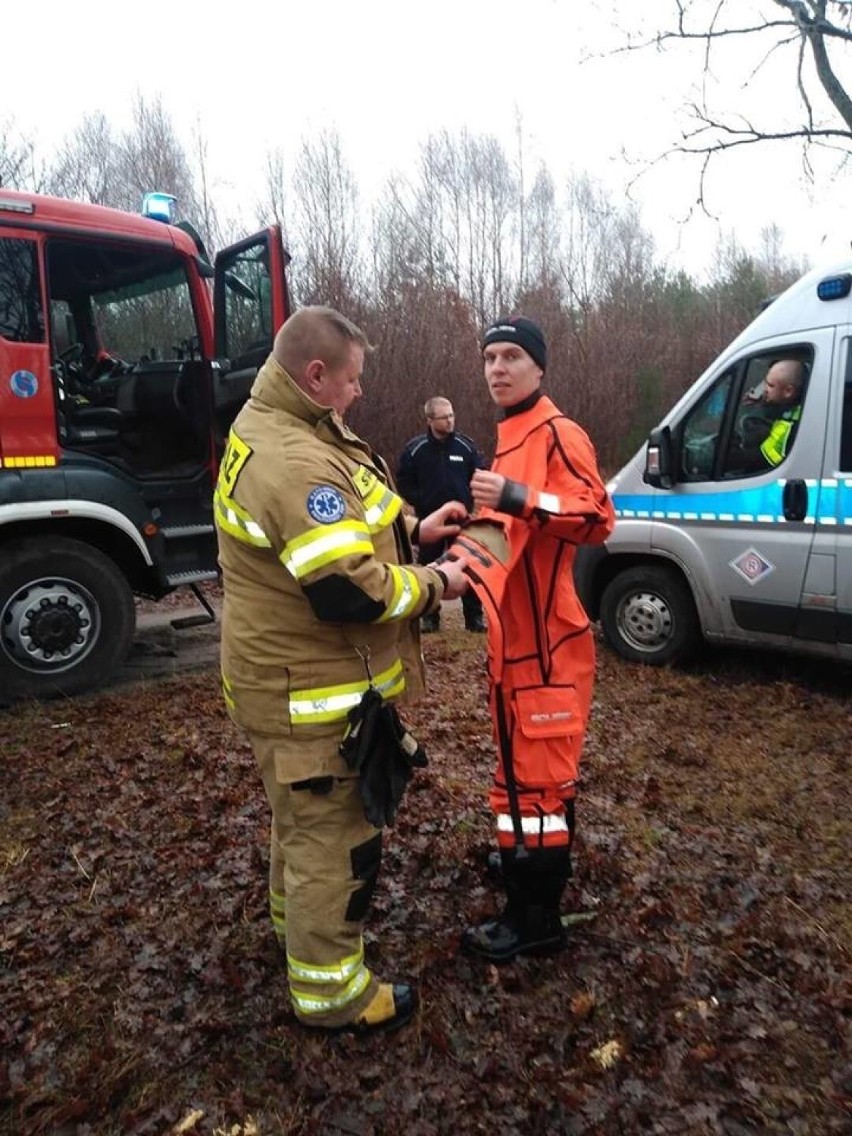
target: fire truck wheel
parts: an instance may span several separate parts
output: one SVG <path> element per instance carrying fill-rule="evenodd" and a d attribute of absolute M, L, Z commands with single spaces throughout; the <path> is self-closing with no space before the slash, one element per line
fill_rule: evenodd
<path fill-rule="evenodd" d="M 0 561 L 0 699 L 11 701 L 23 698 L 47 698 L 73 695 L 101 684 L 120 664 L 130 647 L 135 628 L 135 609 L 130 586 L 112 559 L 87 544 L 68 538 L 26 538 L 3 545 Z"/>
<path fill-rule="evenodd" d="M 601 598 L 600 617 L 605 640 L 619 655 L 628 660 L 657 666 L 684 663 L 694 654 L 701 642 L 700 626 L 692 596 L 687 583 L 677 572 L 664 566 L 644 565 L 624 570 L 614 577 L 606 587 Z"/>

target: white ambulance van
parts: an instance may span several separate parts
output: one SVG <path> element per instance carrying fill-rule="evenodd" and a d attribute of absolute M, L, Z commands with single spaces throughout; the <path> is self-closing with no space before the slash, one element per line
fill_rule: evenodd
<path fill-rule="evenodd" d="M 766 647 L 852 661 L 852 261 L 833 269 L 812 271 L 770 303 L 712 364 L 665 417 L 643 447 L 609 484 L 618 520 L 611 538 L 601 548 L 581 549 L 575 573 L 580 594 L 591 617 L 600 620 L 605 639 L 623 658 L 658 665 L 686 661 L 704 642 Z M 792 360 L 801 385 L 792 406 L 772 405 L 766 379 L 772 365 Z"/>

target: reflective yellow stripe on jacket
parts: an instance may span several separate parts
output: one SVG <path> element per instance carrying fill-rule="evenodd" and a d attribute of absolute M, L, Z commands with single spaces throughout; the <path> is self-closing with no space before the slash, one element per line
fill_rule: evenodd
<path fill-rule="evenodd" d="M 406 568 L 393 565 L 387 565 L 394 584 L 394 592 L 386 611 L 377 622 L 383 622 L 408 618 L 411 612 L 417 607 L 422 594 L 420 584 L 415 573 Z"/>
<path fill-rule="evenodd" d="M 346 520 L 311 529 L 287 542 L 281 554 L 281 561 L 295 579 L 300 580 L 322 567 L 349 556 L 358 555 L 373 556 L 374 550 L 367 525 L 361 521 Z"/>
<path fill-rule="evenodd" d="M 355 485 L 361 495 L 365 511 L 365 517 L 370 533 L 378 532 L 390 526 L 399 514 L 403 504 L 402 498 L 386 485 L 372 472 L 361 466 L 357 471 L 353 479 Z"/>
<path fill-rule="evenodd" d="M 370 684 L 366 678 L 362 681 L 319 688 L 290 691 L 289 710 L 291 724 L 318 724 L 345 720 L 349 710 L 357 705 Z M 385 698 L 397 697 L 405 689 L 405 679 L 402 661 L 398 659 L 388 668 L 373 678 L 373 684 Z"/>
<path fill-rule="evenodd" d="M 224 493 L 220 487 L 214 492 L 214 505 L 216 521 L 220 529 L 242 542 L 256 547 L 269 548 L 271 544 L 260 525 L 257 524 L 247 511 Z"/>

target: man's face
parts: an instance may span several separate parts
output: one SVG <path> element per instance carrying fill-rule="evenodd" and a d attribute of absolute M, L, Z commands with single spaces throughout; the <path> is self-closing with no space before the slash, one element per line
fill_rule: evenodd
<path fill-rule="evenodd" d="M 524 349 L 510 342 L 495 342 L 483 348 L 484 374 L 493 401 L 500 407 L 511 407 L 527 398 L 539 388 L 543 374 L 542 370 Z"/>
<path fill-rule="evenodd" d="M 313 395 L 315 401 L 321 405 L 330 407 L 337 411 L 340 416 L 344 416 L 354 401 L 362 395 L 361 381 L 364 359 L 364 349 L 356 343 L 350 343 L 344 361 L 336 366 L 323 365 L 319 385 Z"/>
<path fill-rule="evenodd" d="M 795 401 L 797 394 L 796 386 L 787 380 L 782 372 L 770 368 L 764 383 L 764 401 L 770 405 L 785 405 Z"/>
<path fill-rule="evenodd" d="M 454 430 L 454 422 L 455 418 L 453 406 L 447 401 L 437 403 L 428 419 L 429 428 L 435 437 L 442 438 L 449 436 Z"/>

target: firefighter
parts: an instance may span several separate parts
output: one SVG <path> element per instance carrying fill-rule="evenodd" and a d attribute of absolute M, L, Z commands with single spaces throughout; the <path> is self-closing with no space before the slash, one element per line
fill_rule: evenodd
<path fill-rule="evenodd" d="M 471 486 L 476 515 L 449 553 L 470 551 L 480 529 L 494 528 L 506 554 L 496 558 L 483 546 L 468 556 L 469 574 L 487 608 L 490 704 L 499 759 L 489 801 L 496 818 L 498 844 L 507 902 L 501 915 L 463 933 L 463 949 L 496 963 L 506 962 L 520 954 L 551 953 L 566 944 L 558 906 L 571 870 L 570 851 L 574 828 L 574 802 L 582 744 L 591 701 L 595 657 L 592 630 L 574 588 L 572 567 L 576 545 L 602 543 L 614 527 L 614 510 L 598 470 L 594 449 L 582 428 L 566 417 L 540 389 L 548 358 L 541 328 L 525 317 L 504 318 L 486 330 L 482 343 L 485 378 L 492 398 L 502 412 L 492 470 L 475 472 Z"/>
<path fill-rule="evenodd" d="M 230 433 L 217 484 L 215 507 L 224 590 L 221 660 L 224 697 L 232 719 L 248 732 L 271 808 L 270 908 L 274 927 L 286 954 L 289 990 L 296 1018 L 309 1027 L 365 1031 L 394 1028 L 412 1017 L 416 992 L 407 984 L 379 983 L 365 964 L 362 928 L 380 867 L 383 833 L 366 819 L 358 781 L 339 753 L 349 714 L 371 685 L 389 700 L 423 690 L 418 618 L 466 588 L 461 565 L 413 566 L 412 539 L 441 540 L 457 532 L 466 507 L 450 501 L 417 525 L 406 517 L 383 460 L 342 422 L 347 409 L 361 394 L 361 374 L 368 343 L 362 331 L 334 309 L 307 306 L 285 321 Z"/>
<path fill-rule="evenodd" d="M 452 403 L 442 396 L 433 396 L 425 402 L 426 432 L 409 440 L 401 453 L 396 474 L 396 482 L 401 493 L 419 517 L 423 517 L 448 500 L 460 500 L 471 507 L 470 481 L 475 471 L 486 467 L 486 462 L 473 440 L 455 428 L 455 415 Z M 480 633 L 485 631 L 481 603 L 472 588 L 461 597 L 465 628 L 470 632 Z M 426 563 L 434 560 L 444 552 L 444 545 L 426 545 L 421 543 L 419 553 L 421 562 Z M 422 623 L 423 632 L 437 632 L 440 627 L 440 611 L 423 616 Z"/>

